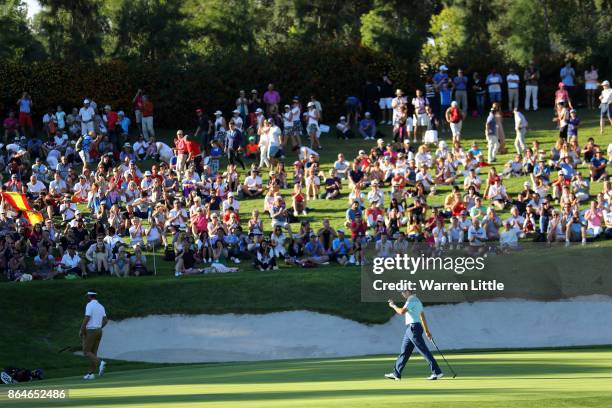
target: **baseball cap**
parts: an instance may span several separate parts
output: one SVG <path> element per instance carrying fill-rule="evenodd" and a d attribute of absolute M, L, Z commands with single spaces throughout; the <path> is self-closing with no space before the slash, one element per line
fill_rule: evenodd
<path fill-rule="evenodd" d="M 222 112 L 219 110 L 218 110 L 214 112 L 214 115 L 218 116 L 222 115 Z"/>
<path fill-rule="evenodd" d="M 86 104 L 90 103 L 91 102 L 87 99 L 84 99 L 83 103 Z"/>
<path fill-rule="evenodd" d="M 610 86 L 610 82 L 608 80 L 604 80 L 602 83 L 602 86 Z"/>
<path fill-rule="evenodd" d="M 446 65 L 442 64 L 441 66 L 440 64 L 439 70 L 442 71 L 448 71 L 448 69 Z"/>

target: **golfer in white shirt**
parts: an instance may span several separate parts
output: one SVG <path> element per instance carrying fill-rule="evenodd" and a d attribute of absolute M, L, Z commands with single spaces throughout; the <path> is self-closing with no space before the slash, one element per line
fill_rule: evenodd
<path fill-rule="evenodd" d="M 80 335 L 82 342 L 84 356 L 90 361 L 90 367 L 88 373 L 83 377 L 86 381 L 95 379 L 94 371 L 98 368 L 98 373 L 100 377 L 104 374 L 106 363 L 97 357 L 97 352 L 102 336 L 102 328 L 105 327 L 108 321 L 104 307 L 96 300 L 97 294 L 95 290 L 88 290 L 87 295 L 89 301 L 85 309 L 85 315 L 80 330 Z"/>

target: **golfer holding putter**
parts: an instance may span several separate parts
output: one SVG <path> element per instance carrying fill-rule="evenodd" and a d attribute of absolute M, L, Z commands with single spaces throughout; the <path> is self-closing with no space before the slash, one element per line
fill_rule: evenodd
<path fill-rule="evenodd" d="M 428 361 L 432 373 L 428 380 L 436 380 L 442 377 L 443 374 L 436 361 L 425 343 L 423 336 L 423 331 L 431 341 L 432 337 L 427 325 L 422 303 L 415 294 L 408 290 L 402 292 L 402 296 L 407 299 L 403 307 L 399 307 L 391 300 L 388 301 L 389 305 L 397 314 L 405 316 L 406 330 L 405 334 L 403 338 L 401 352 L 396 361 L 394 371 L 385 375 L 385 378 L 398 381 L 401 379 L 401 374 L 414 349 L 415 349 Z"/>
<path fill-rule="evenodd" d="M 102 328 L 107 324 L 108 320 L 105 312 L 105 308 L 96 300 L 97 294 L 95 290 L 90 290 L 86 293 L 89 300 L 85 309 L 85 315 L 80 330 L 80 335 L 82 342 L 84 356 L 90 361 L 90 369 L 83 379 L 87 380 L 91 380 L 95 379 L 94 371 L 98 368 L 98 373 L 100 377 L 104 374 L 106 363 L 97 357 L 97 352 L 102 335 Z"/>

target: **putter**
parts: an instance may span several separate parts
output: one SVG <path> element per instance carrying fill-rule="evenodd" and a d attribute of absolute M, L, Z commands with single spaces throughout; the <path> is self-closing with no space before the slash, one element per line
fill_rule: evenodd
<path fill-rule="evenodd" d="M 66 346 L 58 351 L 58 354 L 60 354 L 67 351 L 74 351 L 79 349 L 81 347 L 73 346 Z"/>
<path fill-rule="evenodd" d="M 453 377 L 454 379 L 457 375 L 443 354 L 438 347 L 433 337 L 432 336 L 431 341 L 440 355 L 441 355 L 446 364 L 452 373 L 453 375 L 452 379 Z"/>

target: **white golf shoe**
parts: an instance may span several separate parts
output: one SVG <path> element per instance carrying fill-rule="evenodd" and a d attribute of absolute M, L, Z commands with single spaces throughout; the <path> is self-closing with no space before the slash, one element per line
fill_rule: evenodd
<path fill-rule="evenodd" d="M 444 375 L 443 373 L 439 373 L 439 374 L 432 373 L 427 379 L 428 380 L 437 380 L 443 377 Z"/>
<path fill-rule="evenodd" d="M 398 377 L 393 373 L 388 373 L 384 375 L 385 378 L 396 381 L 400 381 L 401 379 L 402 378 Z"/>
<path fill-rule="evenodd" d="M 95 375 L 93 373 L 89 373 L 87 374 L 82 378 L 85 380 L 93 380 L 95 379 Z"/>
<path fill-rule="evenodd" d="M 106 362 L 103 360 L 101 360 L 99 366 L 99 376 L 103 376 L 105 372 Z"/>

